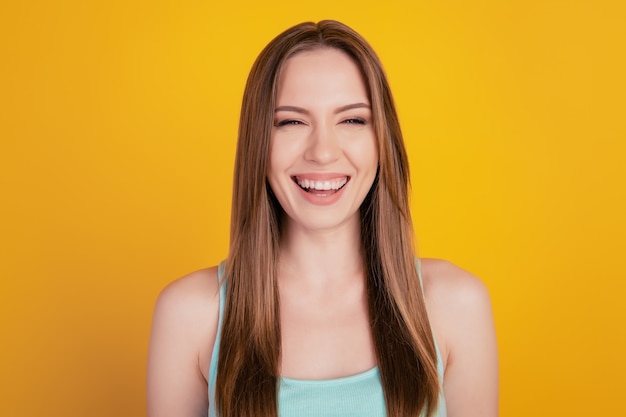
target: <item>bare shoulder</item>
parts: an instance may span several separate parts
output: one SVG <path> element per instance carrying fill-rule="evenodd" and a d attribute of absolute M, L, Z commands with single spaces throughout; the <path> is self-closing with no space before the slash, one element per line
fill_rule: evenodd
<path fill-rule="evenodd" d="M 424 294 L 430 322 L 440 349 L 444 366 L 444 393 L 449 416 L 498 416 L 498 372 L 497 343 L 490 297 L 486 286 L 477 277 L 447 261 L 431 259 L 421 259 L 424 284 Z"/>
<path fill-rule="evenodd" d="M 420 259 L 424 286 L 424 295 L 430 321 L 441 348 L 446 358 L 462 337 L 472 326 L 468 327 L 468 323 L 475 325 L 482 323 L 492 324 L 491 302 L 487 288 L 481 280 L 471 273 L 447 261 L 438 259 Z"/>
<path fill-rule="evenodd" d="M 424 290 L 427 303 L 434 308 L 443 307 L 448 311 L 452 308 L 458 311 L 468 312 L 465 310 L 490 306 L 490 299 L 488 291 L 485 285 L 478 277 L 448 261 L 437 259 L 429 259 L 425 258 L 420 260 L 424 284 Z"/>
<path fill-rule="evenodd" d="M 172 318 L 185 319 L 192 319 L 196 317 L 196 313 L 208 312 L 215 304 L 219 302 L 218 291 L 217 266 L 204 269 L 193 272 L 174 281 L 165 287 L 161 292 L 157 300 L 155 308 L 155 313 L 162 313 Z"/>
<path fill-rule="evenodd" d="M 148 416 L 152 417 L 174 415 L 206 415 L 208 405 L 207 390 L 207 378 L 213 346 L 217 333 L 219 309 L 219 289 L 217 267 L 213 267 L 191 273 L 173 282 L 163 289 L 155 303 L 148 358 L 147 393 Z"/>
<path fill-rule="evenodd" d="M 219 296 L 218 267 L 216 266 L 193 272 L 174 281 L 164 288 L 157 299 L 154 311 L 153 324 L 153 332 L 159 329 L 170 329 L 170 331 L 177 332 L 177 336 L 185 338 L 190 347 L 194 347 L 198 355 L 198 363 L 205 366 L 203 372 L 208 371 L 208 365 L 210 358 L 206 353 L 211 351 L 217 331 L 219 307 Z"/>

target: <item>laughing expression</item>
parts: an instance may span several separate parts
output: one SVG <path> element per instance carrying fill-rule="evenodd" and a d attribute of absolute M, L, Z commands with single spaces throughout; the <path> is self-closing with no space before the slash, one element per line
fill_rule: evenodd
<path fill-rule="evenodd" d="M 322 48 L 298 53 L 285 62 L 279 76 L 271 144 L 268 180 L 273 192 L 287 215 L 290 226 L 297 226 L 308 230 L 331 229 L 343 226 L 355 226 L 359 224 L 358 210 L 374 181 L 378 164 L 377 142 L 373 128 L 370 103 L 363 78 L 355 62 L 344 52 L 331 48 Z"/>

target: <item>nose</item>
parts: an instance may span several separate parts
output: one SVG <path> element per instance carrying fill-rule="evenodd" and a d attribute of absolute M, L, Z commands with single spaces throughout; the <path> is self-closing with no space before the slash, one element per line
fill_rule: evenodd
<path fill-rule="evenodd" d="M 339 158 L 341 154 L 341 149 L 339 141 L 332 127 L 318 126 L 311 133 L 308 139 L 308 145 L 304 155 L 305 160 L 321 164 L 327 164 L 333 162 Z"/>

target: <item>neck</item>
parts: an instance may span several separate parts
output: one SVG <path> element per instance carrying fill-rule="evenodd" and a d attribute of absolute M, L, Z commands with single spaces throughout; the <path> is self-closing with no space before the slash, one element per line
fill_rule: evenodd
<path fill-rule="evenodd" d="M 281 243 L 279 261 L 278 278 L 282 281 L 299 282 L 305 285 L 320 288 L 330 284 L 347 283 L 351 280 L 363 280 L 363 262 L 360 231 L 360 222 L 357 215 L 354 220 L 339 227 L 327 230 L 307 230 L 292 224 L 286 224 Z"/>

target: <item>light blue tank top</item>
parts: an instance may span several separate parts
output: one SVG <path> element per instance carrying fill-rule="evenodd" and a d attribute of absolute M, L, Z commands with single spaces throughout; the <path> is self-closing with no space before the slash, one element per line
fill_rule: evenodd
<path fill-rule="evenodd" d="M 278 417 L 386 417 L 386 411 L 383 392 L 378 366 L 367 371 L 354 375 L 340 378 L 323 380 L 304 380 L 281 377 L 278 402 Z M 220 340 L 226 294 L 226 285 L 222 284 L 220 288 L 218 329 L 210 364 L 208 385 L 209 403 L 208 417 L 217 417 L 215 406 L 215 387 Z M 442 390 L 440 390 L 439 405 L 434 417 L 446 417 L 446 408 Z M 435 341 L 437 353 L 440 381 L 443 382 L 443 366 L 439 350 Z M 218 277 L 220 281 L 224 271 L 224 263 L 219 264 Z"/>

